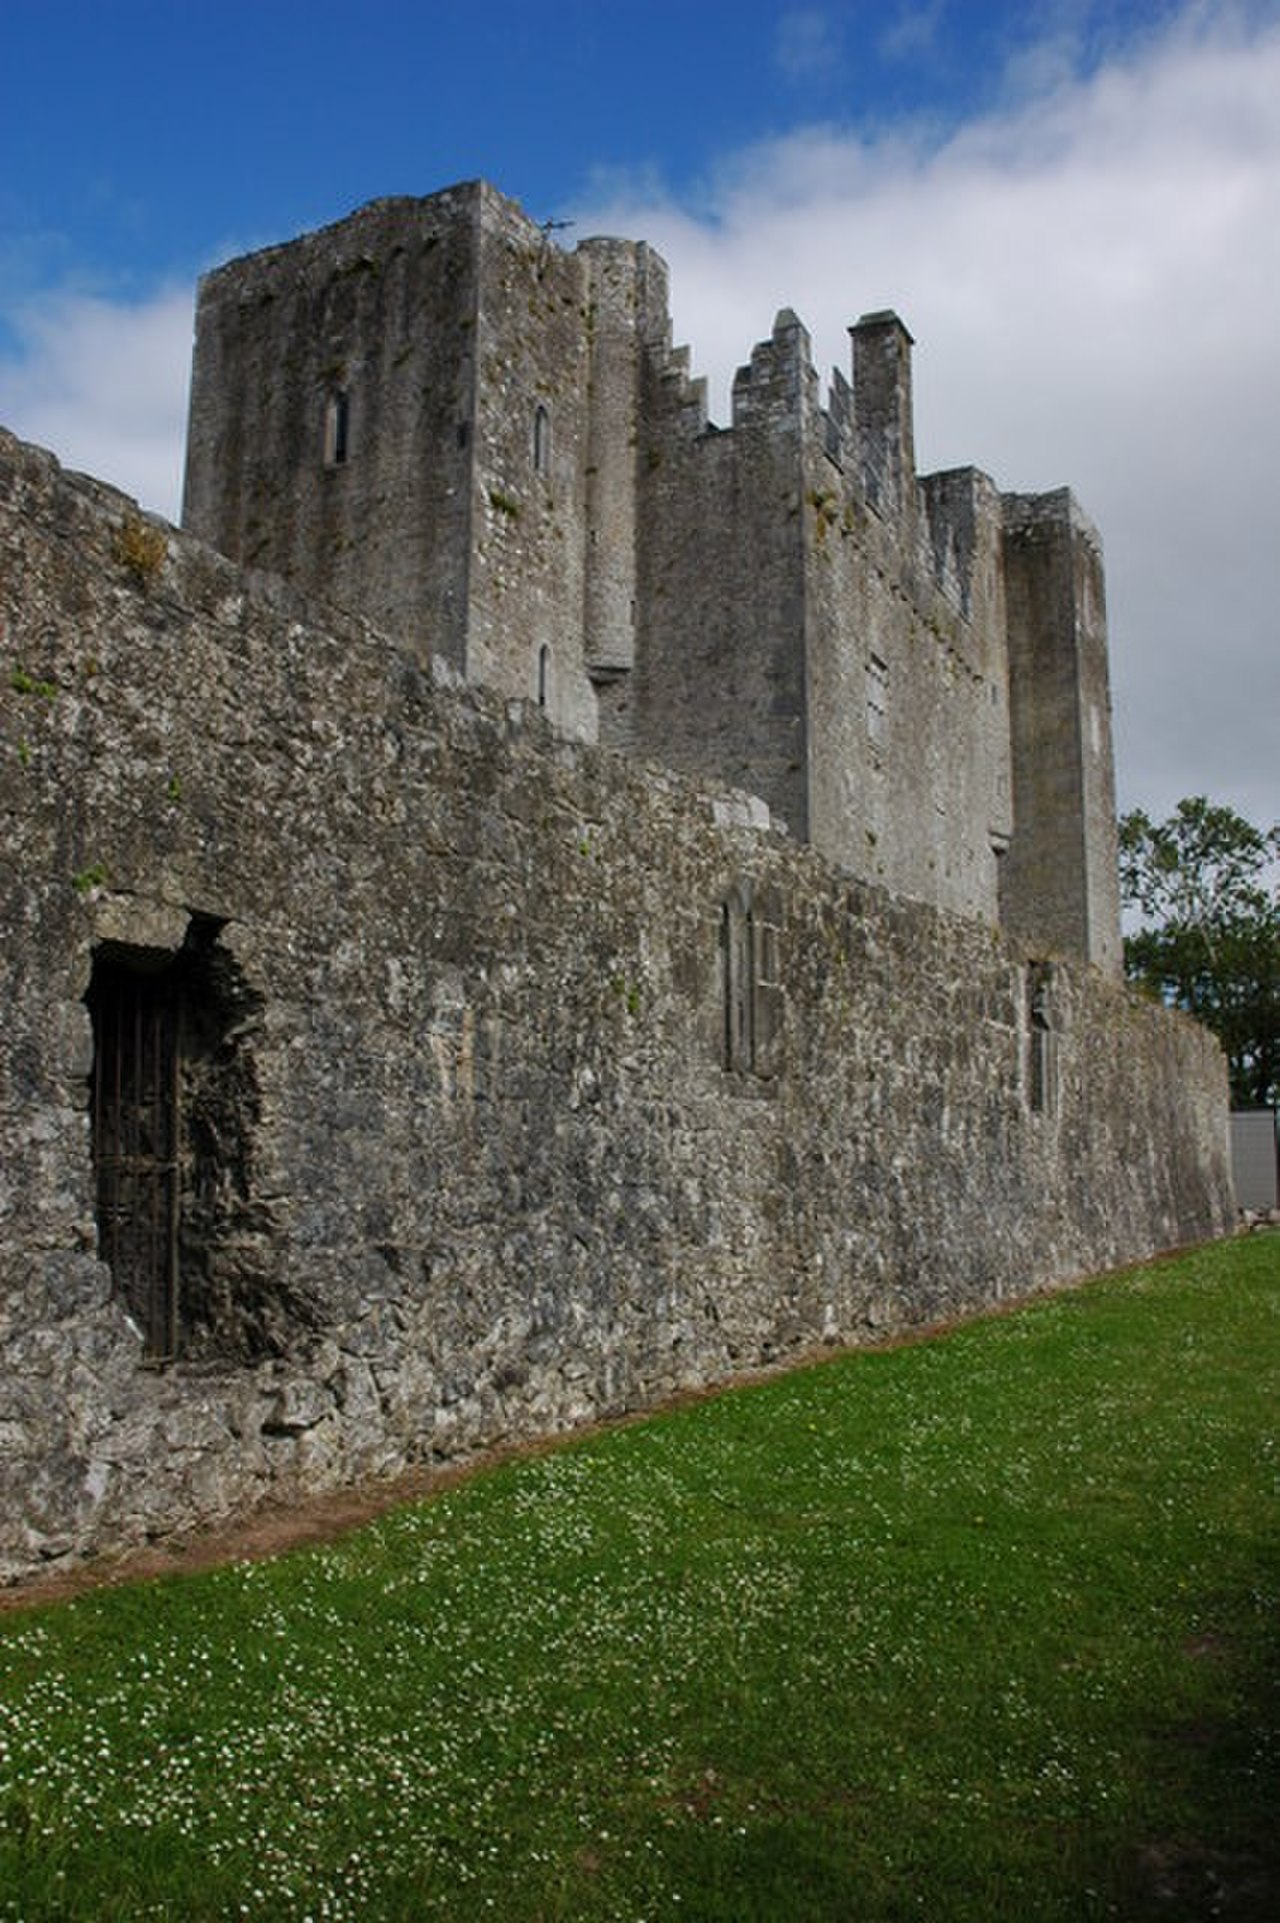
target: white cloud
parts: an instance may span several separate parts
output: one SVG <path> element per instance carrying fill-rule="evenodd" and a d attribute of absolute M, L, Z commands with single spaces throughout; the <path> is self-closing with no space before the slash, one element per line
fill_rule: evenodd
<path fill-rule="evenodd" d="M 1243 24 L 1233 10 L 1195 4 L 1169 29 L 1085 78 L 1072 78 L 932 144 L 924 133 L 868 138 L 834 127 L 803 129 L 726 163 L 699 217 L 645 194 L 582 215 L 579 228 L 648 236 L 670 261 L 677 337 L 692 342 L 695 369 L 710 375 L 714 410 L 723 418 L 729 375 L 786 304 L 810 326 L 819 368 L 847 364 L 846 325 L 862 311 L 895 306 L 916 336 L 916 438 L 922 466 L 981 465 L 1005 487 L 1030 491 L 1069 482 L 1102 531 L 1107 551 L 1121 802 L 1164 812 L 1183 793 L 1205 790 L 1263 821 L 1280 815 L 1275 739 L 1280 707 L 1280 540 L 1271 467 L 1280 438 L 1280 114 L 1280 26 Z"/>
<path fill-rule="evenodd" d="M 136 496 L 142 504 L 176 520 L 180 507 L 183 449 L 193 318 L 193 287 L 165 288 L 146 301 L 127 305 L 92 296 L 62 292 L 31 297 L 10 317 L 20 352 L 0 358 L 0 420 L 17 435 L 54 451 L 65 465 L 96 475 Z"/>
<path fill-rule="evenodd" d="M 925 0 L 924 4 L 901 4 L 880 32 L 877 45 L 882 56 L 890 61 L 906 61 L 933 53 L 946 0 Z"/>
<path fill-rule="evenodd" d="M 842 60 L 839 34 L 829 14 L 819 7 L 799 7 L 786 10 L 779 19 L 776 37 L 776 49 L 779 68 L 789 82 L 802 83 L 816 76 L 825 76 Z"/>

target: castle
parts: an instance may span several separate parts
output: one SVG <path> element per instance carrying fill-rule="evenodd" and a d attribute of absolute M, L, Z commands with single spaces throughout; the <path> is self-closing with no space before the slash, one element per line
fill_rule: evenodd
<path fill-rule="evenodd" d="M 665 266 L 646 245 L 593 239 L 569 252 L 480 183 L 369 206 L 336 226 L 210 274 L 199 295 L 183 532 L 0 433 L 1 858 L 6 1024 L 0 1047 L 0 1574 L 8 1579 L 286 1497 L 622 1410 L 786 1356 L 938 1319 L 1229 1227 L 1225 1070 L 1210 1037 L 1125 990 L 1120 959 L 1102 566 L 1097 538 L 1069 494 L 1003 495 L 977 470 L 915 476 L 908 331 L 886 312 L 853 327 L 853 372 L 822 401 L 803 326 L 786 311 L 734 381 L 732 424 L 717 430 L 669 330 Z"/>
<path fill-rule="evenodd" d="M 362 612 L 421 659 L 441 655 L 467 679 L 538 703 L 564 732 L 750 790 L 793 832 L 847 871 L 1118 972 L 1121 958 L 1103 577 L 1098 539 L 1068 494 L 1004 496 L 975 468 L 917 479 L 913 448 L 910 333 L 892 313 L 871 314 L 852 328 L 853 387 L 838 373 L 824 409 L 804 327 L 788 310 L 734 379 L 732 427 L 709 427 L 704 388 L 671 345 L 666 266 L 647 244 L 594 239 L 566 254 L 491 186 L 476 182 L 421 200 L 380 201 L 334 227 L 224 267 L 201 284 L 183 524 L 227 556 L 282 576 L 324 601 Z"/>

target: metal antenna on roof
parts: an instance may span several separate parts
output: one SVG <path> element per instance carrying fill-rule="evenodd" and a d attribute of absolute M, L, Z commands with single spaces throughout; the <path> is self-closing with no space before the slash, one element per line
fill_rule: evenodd
<path fill-rule="evenodd" d="M 537 269 L 539 280 L 545 269 L 553 234 L 573 226 L 575 222 L 571 219 L 562 219 L 551 217 L 539 224 L 542 238 Z"/>

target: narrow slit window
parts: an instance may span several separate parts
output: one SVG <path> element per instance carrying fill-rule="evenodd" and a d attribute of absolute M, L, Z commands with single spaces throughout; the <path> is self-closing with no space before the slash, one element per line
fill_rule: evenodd
<path fill-rule="evenodd" d="M 1050 965 L 1046 963 L 1033 964 L 1027 970 L 1028 1054 L 1028 1103 L 1032 1113 L 1049 1116 L 1056 1114 L 1058 1105 L 1058 1040 L 1053 1017 Z"/>
<path fill-rule="evenodd" d="M 547 475 L 550 470 L 550 418 L 548 408 L 540 402 L 535 409 L 533 421 L 533 437 L 532 450 L 534 472 L 540 475 Z"/>
<path fill-rule="evenodd" d="M 546 710 L 550 699 L 550 647 L 544 643 L 539 649 L 537 669 L 537 697 L 539 709 Z"/>
<path fill-rule="evenodd" d="M 866 702 L 866 728 L 870 743 L 878 753 L 884 750 L 887 731 L 888 682 L 888 664 L 876 654 L 871 654 L 867 662 L 865 682 Z"/>
<path fill-rule="evenodd" d="M 350 398 L 347 390 L 339 390 L 330 396 L 326 405 L 325 424 L 325 462 L 327 466 L 343 465 L 347 461 L 350 450 Z"/>

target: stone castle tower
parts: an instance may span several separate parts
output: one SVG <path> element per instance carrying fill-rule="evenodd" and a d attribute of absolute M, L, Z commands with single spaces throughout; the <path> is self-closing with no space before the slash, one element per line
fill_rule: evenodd
<path fill-rule="evenodd" d="M 906 896 L 999 925 L 1031 951 L 1081 957 L 1118 974 L 1120 945 L 1103 574 L 1098 538 L 1068 492 L 1007 496 L 975 468 L 917 478 L 913 444 L 910 334 L 893 313 L 873 313 L 852 326 L 852 383 L 837 373 L 824 406 L 805 328 L 786 310 L 734 380 L 731 426 L 714 428 L 684 350 L 672 350 L 666 264 L 644 243 L 591 239 L 567 253 L 487 183 L 466 183 L 426 198 L 377 201 L 333 227 L 222 267 L 201 284 L 183 522 L 224 553 L 369 617 L 423 658 L 443 656 L 463 678 L 542 705 L 562 731 L 752 790 L 789 829 L 850 872 Z"/>

